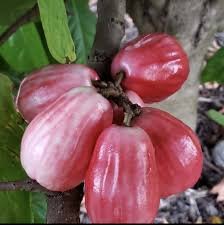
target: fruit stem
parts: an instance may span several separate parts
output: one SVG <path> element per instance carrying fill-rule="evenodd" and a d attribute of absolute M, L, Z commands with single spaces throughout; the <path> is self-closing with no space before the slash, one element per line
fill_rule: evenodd
<path fill-rule="evenodd" d="M 124 76 L 124 72 L 120 72 L 116 75 L 115 86 L 118 87 L 119 87 L 125 75 Z"/>
<path fill-rule="evenodd" d="M 96 81 L 92 81 L 93 85 L 95 86 L 99 93 L 103 95 L 106 98 L 113 101 L 115 103 L 119 106 L 123 108 L 124 112 L 124 117 L 123 124 L 128 127 L 131 126 L 131 122 L 133 118 L 141 114 L 141 108 L 139 105 L 135 104 L 132 103 L 123 91 L 122 87 L 120 85 L 121 81 L 123 77 L 123 73 L 120 73 L 119 78 L 114 83 L 112 82 Z"/>

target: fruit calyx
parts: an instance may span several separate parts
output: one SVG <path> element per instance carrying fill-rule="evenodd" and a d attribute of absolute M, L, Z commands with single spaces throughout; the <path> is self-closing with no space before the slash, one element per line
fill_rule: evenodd
<path fill-rule="evenodd" d="M 130 127 L 132 119 L 140 115 L 141 111 L 141 106 L 132 103 L 124 92 L 120 84 L 124 76 L 124 73 L 120 72 L 117 77 L 117 79 L 113 82 L 110 81 L 108 82 L 97 80 L 92 80 L 92 84 L 94 85 L 98 92 L 106 98 L 113 101 L 113 102 L 124 109 L 124 117 L 123 124 L 128 127 Z"/>

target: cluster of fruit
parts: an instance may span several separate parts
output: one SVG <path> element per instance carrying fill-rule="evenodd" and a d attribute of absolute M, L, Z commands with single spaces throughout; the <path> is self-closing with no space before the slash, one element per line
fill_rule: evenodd
<path fill-rule="evenodd" d="M 195 184 L 200 176 L 202 167 L 202 152 L 197 136 L 189 127 L 168 113 L 151 107 L 145 107 L 145 103 L 150 103 L 163 100 L 178 90 L 187 78 L 189 71 L 188 59 L 185 53 L 177 41 L 172 37 L 166 34 L 149 34 L 138 38 L 124 46 L 114 58 L 111 67 L 111 74 L 114 79 L 121 71 L 124 75 L 121 85 L 132 102 L 138 104 L 142 107 L 140 115 L 132 119 L 130 127 L 115 124 L 115 117 L 123 117 L 123 111 L 115 112 L 117 107 L 101 95 L 93 85 L 93 80 L 99 80 L 97 73 L 87 66 L 75 64 L 63 65 L 51 65 L 36 71 L 29 75 L 22 81 L 16 100 L 16 105 L 18 110 L 29 124 L 23 136 L 21 147 L 21 163 L 27 174 L 49 190 L 56 191 L 65 191 L 73 188 L 84 181 L 87 212 L 92 222 L 128 223 L 133 222 L 152 222 L 158 209 L 160 198 L 181 192 Z"/>

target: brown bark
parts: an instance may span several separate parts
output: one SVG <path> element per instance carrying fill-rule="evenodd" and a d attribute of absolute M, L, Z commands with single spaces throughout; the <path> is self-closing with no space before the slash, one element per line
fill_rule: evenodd
<path fill-rule="evenodd" d="M 79 214 L 80 210 L 80 206 L 83 196 L 83 184 L 80 184 L 79 186 L 74 189 L 73 190 L 61 193 L 58 193 L 47 195 L 47 205 L 48 203 L 47 212 L 47 223 L 51 224 L 60 223 L 80 223 Z"/>
<path fill-rule="evenodd" d="M 89 66 L 95 69 L 101 77 L 101 78 L 105 80 L 109 79 L 110 70 L 110 66 L 113 56 L 116 54 L 120 47 L 120 43 L 125 31 L 124 22 L 124 15 L 126 11 L 126 0 L 98 0 L 97 8 L 98 10 L 98 19 L 96 28 L 97 30 L 93 46 L 91 53 L 89 57 L 89 63 L 88 61 Z"/>
<path fill-rule="evenodd" d="M 159 32 L 165 32 L 176 36 L 179 41 L 181 42 L 189 57 L 190 61 L 190 72 L 188 80 L 178 92 L 170 97 L 166 100 L 160 103 L 154 104 L 155 107 L 161 108 L 171 113 L 179 118 L 194 129 L 196 125 L 197 99 L 198 95 L 199 76 L 202 66 L 203 59 L 207 49 L 213 38 L 215 33 L 222 24 L 223 27 L 223 21 L 224 1 L 220 0 L 190 0 L 186 1 L 178 0 L 141 0 L 137 1 L 127 0 L 127 10 L 133 19 L 140 33 Z"/>
<path fill-rule="evenodd" d="M 18 190 L 22 191 L 37 192 L 41 192 L 50 195 L 54 193 L 48 190 L 39 184 L 34 180 L 27 178 L 29 179 L 24 180 L 14 181 L 0 182 L 0 191 L 14 191 Z"/>

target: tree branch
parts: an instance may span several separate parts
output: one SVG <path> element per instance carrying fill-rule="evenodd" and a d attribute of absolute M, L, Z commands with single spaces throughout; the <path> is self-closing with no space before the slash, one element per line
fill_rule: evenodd
<path fill-rule="evenodd" d="M 10 25 L 7 30 L 0 35 L 0 46 L 14 33 L 16 32 L 19 27 L 29 22 L 39 14 L 38 5 L 36 4 L 35 3 L 34 7 L 29 10 L 23 15 L 19 18 L 11 25 Z"/>
<path fill-rule="evenodd" d="M 56 193 L 53 195 L 47 195 L 47 201 L 48 205 L 47 212 L 47 223 L 51 224 L 60 223 L 80 223 L 79 215 L 81 202 L 84 194 L 83 191 L 83 183 L 82 183 L 74 189 L 61 193 Z"/>
<path fill-rule="evenodd" d="M 100 76 L 103 80 L 109 80 L 110 78 L 109 73 L 110 75 L 110 67 L 112 59 L 119 49 L 121 41 L 125 31 L 124 21 L 124 17 L 126 10 L 126 0 L 98 0 L 97 8 L 98 10 L 98 19 L 96 29 L 97 29 L 93 46 L 89 59 L 88 65 L 97 71 Z"/>
<path fill-rule="evenodd" d="M 43 187 L 35 181 L 29 178 L 25 180 L 14 181 L 2 182 L 0 182 L 0 191 L 20 191 L 37 192 L 41 192 L 49 195 L 53 195 L 54 192 L 50 191 L 47 189 Z"/>

